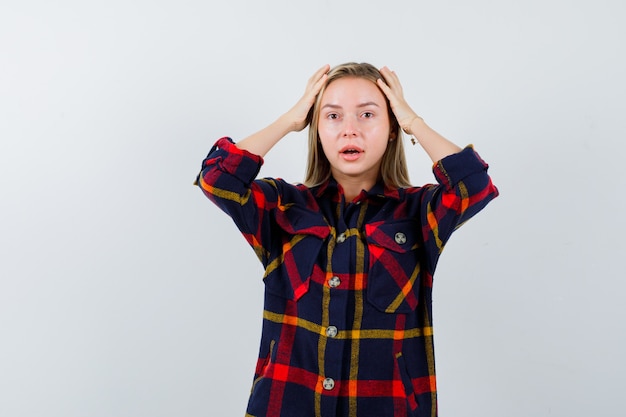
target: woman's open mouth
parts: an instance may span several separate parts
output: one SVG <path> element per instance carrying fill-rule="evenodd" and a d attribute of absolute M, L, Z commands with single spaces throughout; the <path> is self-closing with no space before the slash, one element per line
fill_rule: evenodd
<path fill-rule="evenodd" d="M 347 146 L 342 149 L 341 149 L 340 153 L 343 159 L 348 161 L 352 161 L 358 159 L 363 152 L 361 148 L 353 146 Z"/>

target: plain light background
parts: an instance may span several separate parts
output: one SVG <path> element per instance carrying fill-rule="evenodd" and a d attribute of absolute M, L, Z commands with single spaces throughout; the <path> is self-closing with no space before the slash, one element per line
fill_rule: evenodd
<path fill-rule="evenodd" d="M 322 65 L 362 60 L 397 71 L 409 101 L 433 128 L 462 146 L 472 142 L 486 162 L 502 195 L 454 235 L 443 255 L 435 278 L 434 305 L 440 415 L 493 417 L 624 416 L 626 329 L 624 250 L 626 104 L 625 3 L 619 0 L 431 1 L 132 1 L 1 1 L 0 16 L 0 417 L 242 416 L 244 412 L 258 350 L 262 309 L 262 267 L 228 218 L 214 207 L 192 183 L 213 141 L 226 134 L 238 140 L 270 123 L 299 98 L 310 75 Z M 289 135 L 268 156 L 261 174 L 301 182 L 304 172 L 305 132 Z M 430 164 L 420 147 L 406 146 L 414 184 L 433 182 Z"/>

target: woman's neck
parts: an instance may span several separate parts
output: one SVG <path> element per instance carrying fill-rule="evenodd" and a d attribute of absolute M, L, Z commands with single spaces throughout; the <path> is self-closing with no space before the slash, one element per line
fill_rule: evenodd
<path fill-rule="evenodd" d="M 343 191 L 346 203 L 352 202 L 363 190 L 369 191 L 375 184 L 377 182 L 374 180 L 365 180 L 361 178 L 352 178 L 346 177 L 348 178 L 335 179 L 341 187 Z"/>

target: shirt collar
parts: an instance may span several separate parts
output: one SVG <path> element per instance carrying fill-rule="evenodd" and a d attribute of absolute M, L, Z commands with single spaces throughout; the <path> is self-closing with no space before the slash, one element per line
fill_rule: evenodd
<path fill-rule="evenodd" d="M 381 181 L 379 181 L 368 191 L 363 190 L 359 196 L 357 196 L 356 201 L 361 201 L 366 199 L 377 198 L 399 200 L 401 199 L 401 189 L 388 187 Z M 339 183 L 331 176 L 328 180 L 313 189 L 314 195 L 318 198 L 327 195 L 332 198 L 340 196 L 343 192 Z"/>

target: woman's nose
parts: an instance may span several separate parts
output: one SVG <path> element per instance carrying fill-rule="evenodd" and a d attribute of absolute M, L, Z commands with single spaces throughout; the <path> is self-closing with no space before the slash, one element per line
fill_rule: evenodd
<path fill-rule="evenodd" d="M 352 136 L 356 135 L 357 130 L 356 127 L 355 122 L 350 118 L 346 118 L 344 121 L 343 132 L 343 136 L 345 137 Z"/>

